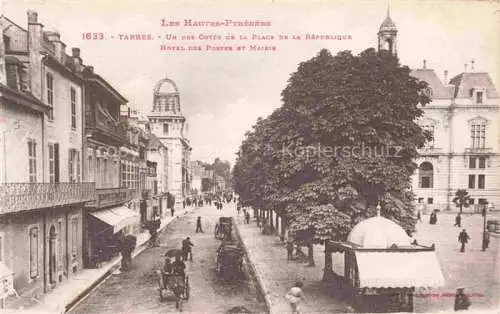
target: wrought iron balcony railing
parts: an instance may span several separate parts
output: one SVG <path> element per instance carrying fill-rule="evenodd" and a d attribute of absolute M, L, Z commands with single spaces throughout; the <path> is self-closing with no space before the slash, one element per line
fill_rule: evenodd
<path fill-rule="evenodd" d="M 466 148 L 465 151 L 466 154 L 489 154 L 493 153 L 493 148 Z"/>
<path fill-rule="evenodd" d="M 443 149 L 442 148 L 430 147 L 424 147 L 420 149 L 419 148 L 418 153 L 421 155 L 438 155 L 443 153 Z"/>
<path fill-rule="evenodd" d="M 87 203 L 86 206 L 89 207 L 101 208 L 106 207 L 117 205 L 127 202 L 135 198 L 135 190 L 126 188 L 105 188 L 101 189 L 96 189 L 96 198 L 92 201 Z"/>
<path fill-rule="evenodd" d="M 0 185 L 0 214 L 12 213 L 35 209 L 52 207 L 78 203 L 82 203 L 94 200 L 96 196 L 95 183 L 6 183 Z"/>

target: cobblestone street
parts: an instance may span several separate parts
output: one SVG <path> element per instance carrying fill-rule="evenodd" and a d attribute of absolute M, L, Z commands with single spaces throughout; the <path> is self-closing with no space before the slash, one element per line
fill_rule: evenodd
<path fill-rule="evenodd" d="M 132 269 L 128 272 L 113 275 L 94 291 L 80 304 L 71 313 L 153 313 L 176 312 L 174 300 L 168 300 L 160 303 L 158 289 L 158 278 L 155 271 L 163 266 L 163 254 L 169 249 L 181 248 L 181 241 L 189 235 L 194 244 L 193 253 L 193 262 L 186 262 L 191 288 L 191 294 L 190 299 L 184 302 L 184 312 L 191 313 L 224 313 L 236 307 L 244 307 L 256 313 L 266 312 L 265 302 L 259 298 L 255 282 L 247 277 L 236 283 L 226 283 L 219 279 L 215 272 L 215 258 L 219 241 L 214 238 L 213 230 L 220 213 L 213 207 L 206 206 L 201 208 L 193 210 L 191 214 L 185 215 L 169 225 L 165 231 L 160 235 L 161 246 L 156 248 L 149 248 L 134 259 Z M 195 222 L 198 215 L 202 216 L 203 228 L 205 233 L 195 233 Z"/>

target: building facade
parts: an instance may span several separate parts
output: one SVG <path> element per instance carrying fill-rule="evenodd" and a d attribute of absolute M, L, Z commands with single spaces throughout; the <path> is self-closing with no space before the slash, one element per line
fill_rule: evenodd
<path fill-rule="evenodd" d="M 421 108 L 425 113 L 417 122 L 434 137 L 420 152 L 420 156 L 416 161 L 418 168 L 413 176 L 412 187 L 421 211 L 440 210 L 452 210 L 456 209 L 453 199 L 458 188 L 467 190 L 472 199 L 468 211 L 480 211 L 485 204 L 500 205 L 500 165 L 498 117 L 500 101 L 497 91 L 488 73 L 475 71 L 473 60 L 470 66 L 465 65 L 464 71 L 450 79 L 446 70 L 441 81 L 434 70 L 427 68 L 425 59 L 422 68 L 412 70 L 411 75 L 429 84 L 425 91 L 432 101 Z M 378 33 L 379 49 L 386 49 L 397 55 L 397 27 L 388 14 L 382 24 Z"/>
<path fill-rule="evenodd" d="M 40 23 L 36 12 L 28 11 L 27 28 L 23 28 L 6 17 L 1 16 L 0 67 L 0 107 L 4 120 L 1 126 L 2 153 L 0 187 L 1 200 L 0 205 L 0 263 L 12 272 L 13 288 L 23 295 L 36 298 L 50 291 L 69 278 L 76 275 L 83 266 L 82 249 L 82 215 L 84 204 L 95 197 L 95 184 L 82 182 L 82 77 L 76 72 L 73 58 L 65 53 L 65 46 L 58 33 L 44 31 L 44 26 Z"/>
<path fill-rule="evenodd" d="M 157 213 L 162 217 L 168 214 L 167 209 L 168 176 L 168 150 L 158 138 L 154 134 L 150 134 L 150 139 L 148 145 L 148 151 L 147 156 L 148 162 L 154 166 L 155 175 L 148 180 L 154 182 L 152 185 L 152 190 L 153 208 L 156 208 Z"/>
<path fill-rule="evenodd" d="M 152 132 L 168 149 L 168 189 L 170 193 L 174 195 L 177 203 L 181 202 L 190 193 L 190 156 L 192 148 L 188 139 L 188 128 L 186 120 L 181 111 L 180 100 L 180 95 L 176 85 L 172 80 L 165 78 L 157 83 L 154 92 L 153 106 L 152 110 L 148 115 L 149 124 Z"/>

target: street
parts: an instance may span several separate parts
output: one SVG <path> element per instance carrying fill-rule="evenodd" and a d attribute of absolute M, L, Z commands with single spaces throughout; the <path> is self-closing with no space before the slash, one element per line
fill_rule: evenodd
<path fill-rule="evenodd" d="M 160 235 L 160 247 L 147 249 L 133 260 L 132 270 L 124 273 L 114 274 L 95 290 L 82 302 L 70 312 L 73 313 L 146 313 L 177 312 L 174 300 L 159 301 L 158 278 L 155 271 L 163 266 L 164 254 L 168 249 L 181 248 L 181 242 L 185 237 L 189 236 L 194 244 L 193 251 L 193 262 L 186 262 L 191 289 L 190 299 L 184 302 L 184 312 L 191 313 L 225 313 L 233 309 L 243 307 L 255 313 L 267 312 L 264 301 L 259 297 L 255 281 L 245 271 L 245 277 L 235 283 L 227 283 L 217 277 L 215 270 L 215 260 L 217 248 L 220 242 L 214 238 L 214 225 L 220 214 L 214 207 L 205 206 L 197 209 L 171 223 Z M 202 216 L 202 222 L 204 233 L 195 233 L 196 219 L 197 215 Z"/>

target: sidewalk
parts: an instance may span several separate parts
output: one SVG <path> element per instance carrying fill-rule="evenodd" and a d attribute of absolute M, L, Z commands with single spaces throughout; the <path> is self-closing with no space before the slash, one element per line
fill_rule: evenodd
<path fill-rule="evenodd" d="M 6 310 L 9 313 L 63 313 L 77 300 L 86 294 L 90 290 L 100 281 L 118 269 L 121 263 L 121 255 L 113 259 L 102 264 L 101 268 L 93 269 L 84 269 L 75 276 L 58 285 L 52 292 L 44 295 L 37 306 L 29 307 L 29 303 L 33 300 L 26 300 L 26 308 L 21 307 L 17 310 L 11 309 Z M 137 246 L 131 257 L 134 258 L 148 247 L 147 243 L 150 237 L 148 230 L 137 235 Z M 177 214 L 173 217 L 167 217 L 162 219 L 159 231 L 164 230 L 169 223 L 184 215 L 193 208 L 181 209 L 176 210 Z"/>
<path fill-rule="evenodd" d="M 305 263 L 294 261 L 287 261 L 287 255 L 285 245 L 280 242 L 278 236 L 263 236 L 259 228 L 253 220 L 248 224 L 243 224 L 241 219 L 236 218 L 237 226 L 240 236 L 249 258 L 256 273 L 257 278 L 261 287 L 271 314 L 289 313 L 291 309 L 284 296 L 296 281 L 301 281 L 304 285 L 303 289 L 306 299 L 300 306 L 301 312 L 308 313 L 343 313 L 348 304 L 336 299 L 328 293 L 321 280 L 322 279 L 324 264 L 324 250 L 323 246 L 315 246 L 314 250 L 316 266 L 310 267 Z"/>

